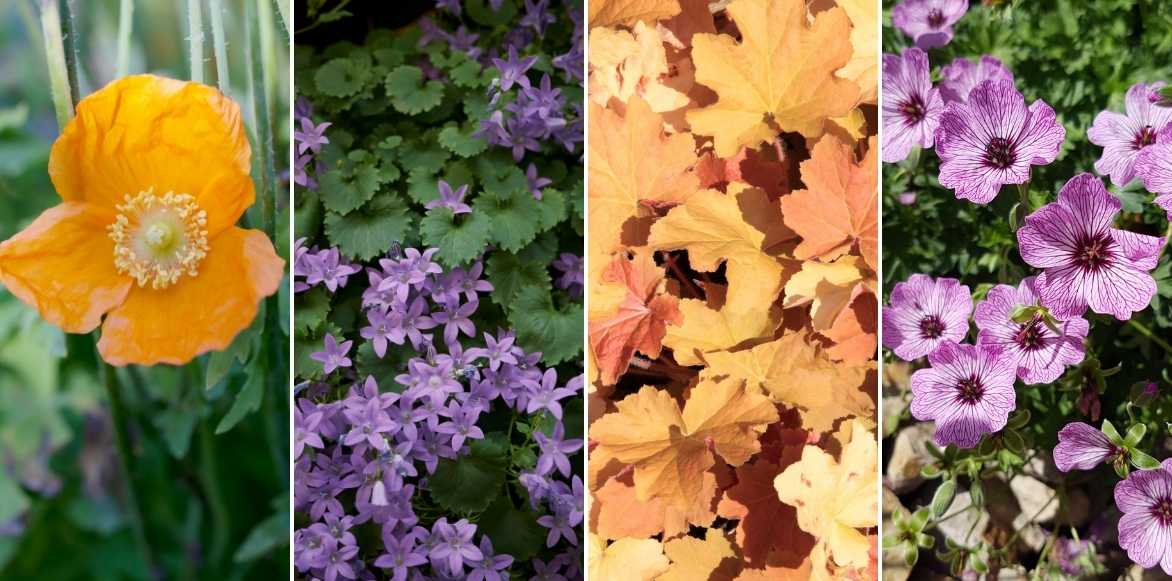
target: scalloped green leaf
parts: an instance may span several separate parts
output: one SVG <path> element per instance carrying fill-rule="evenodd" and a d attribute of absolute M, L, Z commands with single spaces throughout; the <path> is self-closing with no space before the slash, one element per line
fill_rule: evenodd
<path fill-rule="evenodd" d="M 424 81 L 423 71 L 418 67 L 407 65 L 401 65 L 390 71 L 386 77 L 385 84 L 386 91 L 391 100 L 392 106 L 399 112 L 410 115 L 414 115 L 428 111 L 440 105 L 443 100 L 444 92 L 443 82 L 432 80 Z"/>
<path fill-rule="evenodd" d="M 484 510 L 499 496 L 504 483 L 508 464 L 508 445 L 503 434 L 494 432 L 486 435 L 484 439 L 471 441 L 469 453 L 454 460 L 442 460 L 429 480 L 431 497 L 443 508 L 459 513 L 466 513 Z"/>
<path fill-rule="evenodd" d="M 551 291 L 535 286 L 524 286 L 518 291 L 509 310 L 508 318 L 517 331 L 518 341 L 527 351 L 542 351 L 542 360 L 548 365 L 553 365 L 575 358 L 582 352 L 583 320 L 583 308 L 581 303 L 572 303 L 559 308 L 554 302 Z"/>
<path fill-rule="evenodd" d="M 483 139 L 474 136 L 475 128 L 462 128 L 456 125 L 449 125 L 440 131 L 438 138 L 439 143 L 448 150 L 463 158 L 468 158 L 479 154 L 485 151 L 489 145 Z"/>
<path fill-rule="evenodd" d="M 367 260 L 383 253 L 396 241 L 402 241 L 412 229 L 413 219 L 403 201 L 396 196 L 384 195 L 377 198 L 363 208 L 345 215 L 330 213 L 326 218 L 325 223 L 327 237 L 348 257 L 359 260 Z"/>
<path fill-rule="evenodd" d="M 420 231 L 425 244 L 438 248 L 437 259 L 444 264 L 450 266 L 465 264 L 481 254 L 485 249 L 489 238 L 490 228 L 489 220 L 482 214 L 474 211 L 470 214 L 455 215 L 449 208 L 437 208 L 429 211 L 420 224 Z"/>
<path fill-rule="evenodd" d="M 336 58 L 321 64 L 314 76 L 315 85 L 318 91 L 331 97 L 344 98 L 353 96 L 360 92 L 369 78 L 369 68 L 364 67 L 348 58 Z"/>

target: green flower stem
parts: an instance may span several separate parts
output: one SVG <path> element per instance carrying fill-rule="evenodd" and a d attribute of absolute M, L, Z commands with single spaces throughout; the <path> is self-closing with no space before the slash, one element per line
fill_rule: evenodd
<path fill-rule="evenodd" d="M 1155 343 L 1167 352 L 1172 354 L 1172 344 L 1161 337 L 1155 334 L 1146 326 L 1138 321 L 1134 318 L 1128 320 L 1127 324 L 1133 328 L 1141 334 Z"/>
<path fill-rule="evenodd" d="M 117 49 L 117 54 L 116 77 L 119 78 L 126 76 L 129 70 L 130 46 L 131 35 L 133 27 L 134 0 L 121 0 L 120 4 Z"/>
<path fill-rule="evenodd" d="M 272 31 L 265 32 L 265 27 L 257 11 L 267 9 L 271 20 L 271 6 L 267 0 L 256 0 L 256 2 L 246 2 L 246 22 L 258 22 L 258 30 L 249 29 L 246 63 L 250 63 L 250 74 L 248 80 L 248 87 L 253 103 L 253 108 L 256 120 L 255 128 L 257 161 L 259 170 L 256 175 L 258 200 L 261 212 L 261 225 L 264 232 L 275 242 L 276 238 L 276 177 L 274 163 L 274 146 L 271 120 L 272 116 L 264 80 L 266 75 L 263 57 L 265 50 L 262 44 L 266 38 L 272 41 Z"/>
<path fill-rule="evenodd" d="M 111 422 L 114 428 L 115 442 L 118 454 L 118 465 L 127 505 L 127 512 L 140 556 L 149 575 L 153 577 L 156 570 L 152 550 L 147 537 L 131 468 L 131 459 L 132 455 L 126 411 L 121 394 L 121 386 L 115 369 L 102 361 L 100 370 L 109 401 Z"/>
<path fill-rule="evenodd" d="M 190 70 L 191 80 L 200 83 L 204 82 L 202 9 L 201 0 L 188 0 L 189 46 Z"/>
<path fill-rule="evenodd" d="M 56 0 L 41 0 L 41 25 L 44 41 L 48 74 L 53 103 L 59 127 L 63 129 L 74 116 L 74 104 L 63 36 L 61 14 Z"/>
<path fill-rule="evenodd" d="M 275 37 L 275 27 L 272 0 L 256 0 L 258 11 L 258 24 L 262 73 L 266 111 L 270 119 L 274 117 L 273 110 L 275 103 L 277 59 L 277 43 Z"/>
<path fill-rule="evenodd" d="M 215 57 L 217 74 L 217 84 L 221 91 L 226 94 L 230 86 L 229 62 L 227 56 L 227 44 L 223 21 L 223 15 L 224 11 L 223 0 L 209 0 L 209 9 L 213 40 L 213 48 Z"/>
<path fill-rule="evenodd" d="M 286 42 L 292 35 L 292 21 L 290 17 L 290 5 L 291 0 L 274 0 L 277 6 L 280 17 L 282 22 L 285 26 L 286 38 Z"/>
<path fill-rule="evenodd" d="M 212 428 L 209 423 L 209 418 L 200 422 L 199 430 L 200 446 L 200 466 L 199 475 L 210 512 L 212 521 L 212 540 L 209 556 L 212 563 L 221 563 L 228 545 L 230 533 L 230 515 L 224 502 L 224 498 L 219 486 L 220 481 L 216 454 L 214 448 L 214 438 Z"/>

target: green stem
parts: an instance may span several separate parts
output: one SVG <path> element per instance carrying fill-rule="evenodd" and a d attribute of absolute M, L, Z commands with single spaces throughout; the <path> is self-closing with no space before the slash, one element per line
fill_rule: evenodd
<path fill-rule="evenodd" d="M 72 0 L 59 0 L 58 4 L 61 21 L 61 30 L 65 55 L 66 69 L 68 75 L 72 104 L 80 102 L 79 52 L 78 33 L 73 16 Z"/>
<path fill-rule="evenodd" d="M 223 21 L 223 0 L 209 0 L 209 7 L 217 74 L 217 84 L 221 91 L 226 94 L 230 87 L 229 68 L 229 62 L 227 56 L 227 44 Z"/>
<path fill-rule="evenodd" d="M 191 80 L 200 83 L 204 82 L 202 10 L 201 0 L 188 0 L 189 45 L 190 73 Z"/>
<path fill-rule="evenodd" d="M 266 73 L 264 63 L 265 48 L 261 45 L 267 37 L 271 42 L 271 30 L 266 34 L 263 18 L 256 13 L 259 8 L 262 12 L 268 9 L 271 25 L 271 6 L 267 0 L 246 3 L 246 22 L 258 22 L 260 30 L 251 32 L 247 47 L 248 51 L 246 62 L 251 63 L 248 87 L 253 101 L 253 109 L 256 116 L 256 148 L 258 165 L 257 192 L 261 215 L 262 228 L 272 241 L 276 242 L 276 180 L 273 156 L 274 146 L 271 122 L 272 117 L 265 82 Z"/>
<path fill-rule="evenodd" d="M 200 421 L 200 477 L 212 519 L 212 541 L 209 555 L 211 562 L 217 564 L 221 563 L 228 544 L 230 531 L 230 516 L 227 510 L 219 485 L 220 481 L 214 446 L 214 437 L 208 420 Z"/>
<path fill-rule="evenodd" d="M 1154 333 L 1147 327 L 1133 318 L 1128 320 L 1127 324 L 1132 327 L 1141 334 L 1156 344 L 1169 353 L 1172 354 L 1172 344 Z"/>
<path fill-rule="evenodd" d="M 73 118 L 74 112 L 70 84 L 70 80 L 63 38 L 60 11 L 56 0 L 41 0 L 41 21 L 51 93 L 59 128 L 64 129 L 65 125 Z"/>
<path fill-rule="evenodd" d="M 274 0 L 277 5 L 280 18 L 285 27 L 285 31 L 287 36 L 286 40 L 292 36 L 292 20 L 290 17 L 290 10 L 289 6 L 290 0 Z"/>
<path fill-rule="evenodd" d="M 117 50 L 117 58 L 116 77 L 119 78 L 126 76 L 129 70 L 130 43 L 133 24 L 134 0 L 121 0 L 120 5 Z"/>
<path fill-rule="evenodd" d="M 153 579 L 155 572 L 153 553 L 146 534 L 144 523 L 131 467 L 132 452 L 126 411 L 121 395 L 121 386 L 115 368 L 103 362 L 101 366 L 101 373 L 109 401 L 111 421 L 113 425 L 120 473 L 127 505 L 127 512 L 135 540 L 148 575 Z"/>

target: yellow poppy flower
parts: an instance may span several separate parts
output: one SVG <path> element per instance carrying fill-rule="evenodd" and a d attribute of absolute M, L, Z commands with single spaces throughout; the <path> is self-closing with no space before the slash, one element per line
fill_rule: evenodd
<path fill-rule="evenodd" d="M 111 364 L 182 364 L 207 351 L 224 349 L 256 316 L 260 301 L 278 290 L 285 264 L 262 231 L 237 228 L 235 223 L 256 198 L 250 174 L 250 149 L 237 105 L 212 87 L 142 74 L 117 80 L 82 100 L 51 150 L 48 172 L 63 203 L 44 212 L 27 228 L 0 245 L 0 282 L 49 322 L 71 333 L 87 333 L 103 325 L 98 347 L 102 357 Z"/>

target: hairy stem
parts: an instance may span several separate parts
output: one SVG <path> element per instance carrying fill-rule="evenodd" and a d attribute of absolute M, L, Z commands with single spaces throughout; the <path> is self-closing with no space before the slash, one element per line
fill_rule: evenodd
<path fill-rule="evenodd" d="M 56 0 L 42 0 L 41 5 L 41 26 L 43 35 L 49 81 L 57 121 L 61 130 L 74 116 L 74 104 L 64 43 L 60 10 Z"/>
<path fill-rule="evenodd" d="M 119 78 L 126 76 L 129 70 L 129 63 L 130 43 L 133 24 L 134 0 L 121 0 L 120 4 L 117 49 L 117 54 L 116 77 Z"/>
<path fill-rule="evenodd" d="M 217 84 L 221 91 L 226 94 L 229 90 L 230 82 L 229 62 L 227 55 L 227 44 L 223 21 L 223 15 L 224 11 L 223 0 L 209 0 L 209 9 L 213 40 L 213 46 L 217 75 Z"/>
<path fill-rule="evenodd" d="M 154 578 L 156 572 L 152 549 L 147 536 L 131 467 L 132 454 L 127 414 L 122 398 L 120 382 L 114 368 L 103 362 L 100 370 L 109 401 L 111 422 L 114 428 L 115 443 L 118 454 L 118 467 L 123 485 L 127 508 L 127 514 L 141 558 L 150 578 Z"/>
<path fill-rule="evenodd" d="M 200 83 L 204 83 L 203 42 L 202 8 L 201 0 L 188 0 L 189 47 L 190 69 L 190 80 Z"/>
<path fill-rule="evenodd" d="M 1127 324 L 1133 328 L 1138 332 L 1159 346 L 1167 352 L 1172 354 L 1172 344 L 1161 337 L 1152 332 L 1147 326 L 1133 318 L 1128 320 Z"/>

